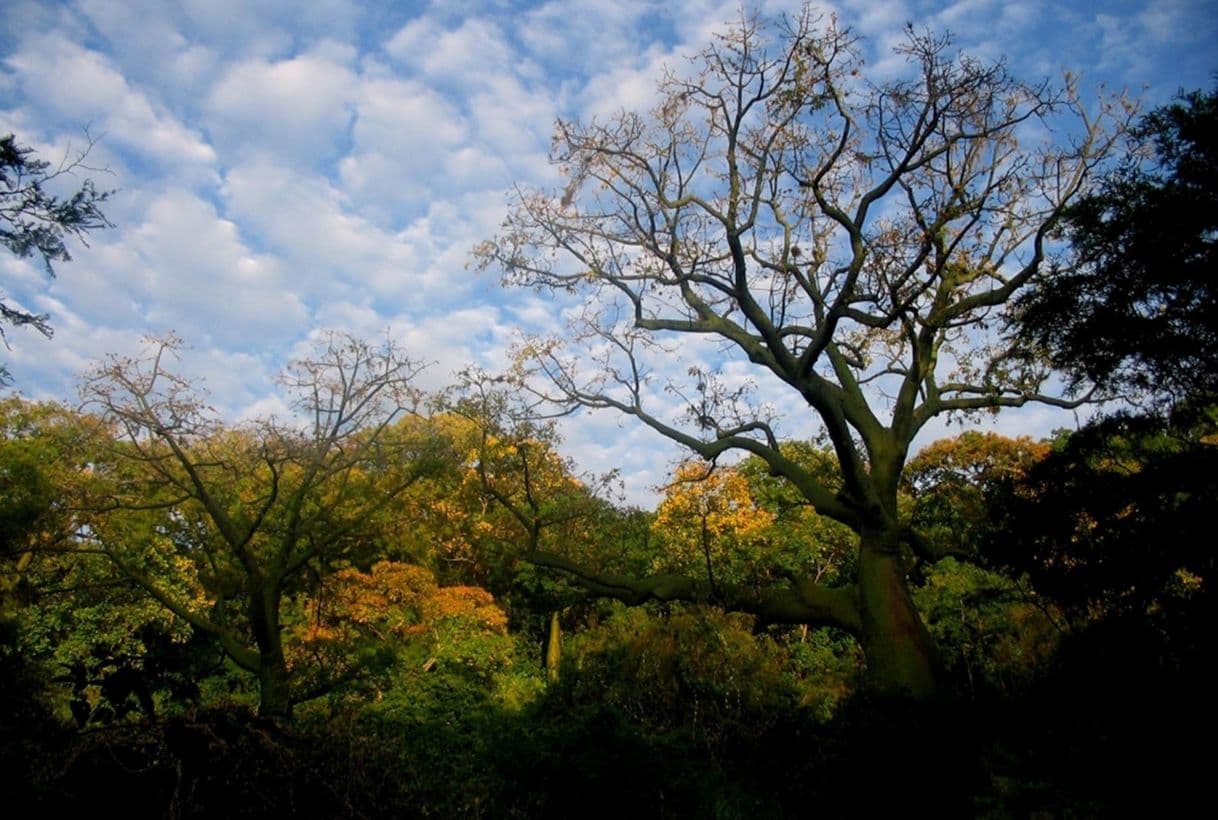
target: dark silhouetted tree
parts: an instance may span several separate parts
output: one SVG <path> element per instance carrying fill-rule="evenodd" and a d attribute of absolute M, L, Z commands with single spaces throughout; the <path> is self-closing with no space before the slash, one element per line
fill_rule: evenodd
<path fill-rule="evenodd" d="M 1193 92 L 1145 117 L 1133 134 L 1135 142 L 1128 161 L 1107 175 L 1097 192 L 1081 199 L 1064 213 L 1065 234 L 1073 246 L 1072 253 L 1058 265 L 1051 266 L 1039 284 L 1019 299 L 1015 317 L 1024 339 L 1074 379 L 1167 402 L 1218 391 L 1218 209 L 1218 92 Z"/>
<path fill-rule="evenodd" d="M 50 191 L 58 179 L 89 168 L 84 164 L 92 144 L 91 140 L 83 151 L 53 167 L 48 161 L 36 158 L 32 148 L 18 143 L 13 134 L 0 137 L 0 242 L 20 258 L 38 255 L 48 276 L 55 276 L 53 263 L 72 259 L 64 239 L 73 238 L 84 243 L 87 232 L 112 226 L 100 209 L 112 192 L 97 190 L 92 180 L 86 179 L 74 193 L 63 199 Z M 0 297 L 0 340 L 5 340 L 4 324 L 33 327 L 48 337 L 53 333 L 48 315 L 35 313 L 10 305 Z M 0 383 L 7 382 L 10 377 L 6 367 L 0 364 Z"/>

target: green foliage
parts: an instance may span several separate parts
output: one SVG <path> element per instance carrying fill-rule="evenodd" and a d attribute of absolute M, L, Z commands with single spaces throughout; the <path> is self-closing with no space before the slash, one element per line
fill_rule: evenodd
<path fill-rule="evenodd" d="M 652 520 L 644 573 L 673 572 L 696 578 L 712 577 L 716 582 L 761 587 L 799 577 L 829 583 L 852 580 L 858 536 L 850 527 L 821 515 L 787 480 L 775 476 L 762 460 L 753 456 L 737 466 L 714 466 L 693 460 L 678 467 Z M 836 477 L 831 453 L 806 442 L 786 442 L 781 447 L 784 456 L 832 486 L 841 477 Z"/>
<path fill-rule="evenodd" d="M 1046 611 L 1047 603 L 1038 599 L 1033 591 L 1001 574 L 949 558 L 926 570 L 923 583 L 914 588 L 915 601 L 940 649 L 940 656 L 958 689 L 971 698 L 998 694 L 1009 695 L 1022 691 L 1046 667 L 1062 636 L 1052 616 Z"/>
<path fill-rule="evenodd" d="M 707 607 L 672 607 L 668 614 L 617 606 L 596 626 L 574 635 L 568 640 L 562 687 L 575 700 L 599 701 L 645 732 L 679 736 L 704 747 L 714 760 L 722 760 L 762 742 L 786 720 L 828 719 L 860 679 L 861 655 L 856 643 L 830 630 L 792 630 L 754 635 L 749 616 L 729 615 Z"/>
<path fill-rule="evenodd" d="M 90 520 L 81 507 L 83 489 L 100 481 L 95 466 L 101 429 L 96 421 L 51 403 L 34 404 L 11 398 L 0 405 L 0 571 L 3 615 L 14 629 L 14 649 L 44 670 L 45 701 L 61 718 L 70 716 L 79 725 L 105 723 L 135 712 L 153 715 L 159 701 L 189 702 L 193 686 L 184 648 L 193 636 L 186 624 L 130 586 L 105 557 L 81 547 L 80 534 Z"/>
<path fill-rule="evenodd" d="M 402 526 L 394 502 L 417 482 L 452 466 L 452 455 L 416 411 L 422 397 L 412 382 L 422 366 L 389 340 L 377 345 L 340 333 L 325 334 L 310 355 L 291 363 L 281 376 L 301 416 L 295 427 L 268 420 L 230 427 L 217 418 L 198 387 L 173 371 L 181 341 L 175 337 L 148 340 L 145 350 L 135 358 L 108 357 L 86 376 L 81 393 L 113 428 L 98 461 L 107 479 L 88 496 L 93 513 L 82 546 L 104 553 L 121 573 L 175 616 L 216 637 L 233 662 L 259 679 L 261 710 L 287 718 L 293 702 L 313 693 L 295 691 L 284 653 L 281 613 L 284 597 L 315 589 L 327 575 L 350 562 L 370 564 L 378 558 L 391 531 Z"/>
<path fill-rule="evenodd" d="M 136 710 L 150 716 L 156 712 L 155 695 L 160 693 L 181 703 L 189 700 L 185 686 L 170 687 L 164 667 L 193 636 L 188 626 L 142 594 L 126 585 L 103 560 L 93 557 L 65 559 L 54 571 L 44 566 L 35 596 L 19 613 L 22 650 L 43 661 L 55 674 L 54 681 L 58 684 L 77 724 L 106 723 Z"/>
<path fill-rule="evenodd" d="M 515 716 L 525 713 L 542 693 L 545 682 L 536 658 L 518 639 L 499 631 L 475 627 L 468 618 L 443 618 L 426 635 L 398 645 L 394 663 L 377 692 L 316 703 L 301 710 L 301 731 L 333 745 L 320 761 L 328 787 L 345 796 L 356 813 L 377 816 L 475 816 L 482 813 L 501 814 L 497 806 L 512 806 L 518 787 L 505 779 L 494 762 L 517 742 L 511 726 Z"/>
<path fill-rule="evenodd" d="M 817 84 L 854 86 L 850 36 L 819 37 L 807 16 L 790 31 L 792 50 L 775 64 L 751 62 L 752 28 L 718 41 L 710 68 L 740 63 L 720 84 L 795 120 L 753 123 L 776 138 L 726 138 L 787 183 L 758 187 L 730 172 L 729 199 L 752 189 L 755 208 L 775 208 L 774 190 L 814 198 L 836 227 L 794 207 L 795 233 L 750 238 L 774 220 L 734 226 L 737 210 L 693 221 L 656 278 L 646 266 L 584 271 L 625 256 L 593 254 L 571 282 L 560 269 L 518 267 L 538 243 L 587 231 L 587 211 L 522 202 L 505 268 L 555 287 L 611 279 L 653 327 L 722 332 L 792 385 L 823 415 L 833 448 L 778 442 L 735 390 L 691 369 L 693 438 L 640 410 L 641 388 L 606 358 L 610 380 L 584 382 L 543 350 L 569 400 L 632 412 L 709 459 L 682 468 L 657 514 L 615 509 L 558 454 L 554 428 L 520 417 L 499 379 L 470 378 L 441 416 L 416 419 L 415 363 L 342 336 L 286 374 L 312 427 L 228 426 L 211 417 L 197 391 L 162 367 L 167 342 L 151 363 L 113 360 L 91 377 L 91 394 L 114 427 L 52 405 L 0 404 L 0 766 L 21 785 L 13 804 L 35 816 L 123 809 L 132 816 L 634 816 L 699 817 L 1092 815 L 1119 808 L 1137 775 L 1171 768 L 1142 760 L 1146 747 L 1184 764 L 1169 734 L 1203 717 L 1214 616 L 1209 528 L 1218 497 L 1215 408 L 1199 402 L 1173 419 L 1111 418 L 1048 446 L 973 432 L 932 445 L 906 464 L 908 438 L 936 414 L 1026 400 L 1032 387 L 1005 359 L 949 348 L 1037 271 L 1013 263 L 1065 206 L 1076 182 L 1030 212 L 1019 201 L 1066 178 L 995 178 L 981 162 L 1040 111 L 1053 107 L 994 67 L 945 57 L 946 41 L 912 37 L 928 86 L 896 84 L 850 115 L 871 141 L 908 140 L 905 180 L 854 194 L 832 182 L 873 172 L 865 155 L 827 145 L 829 162 L 805 184 L 785 157 L 790 122 L 834 114 L 804 95 Z M 1125 304 L 1108 293 L 1103 307 L 1151 321 L 1143 350 L 1106 349 L 1078 365 L 1087 378 L 1146 389 L 1169 367 L 1168 389 L 1211 390 L 1201 356 L 1180 359 L 1176 334 L 1208 307 L 1212 261 L 1212 96 L 1194 95 L 1146 120 L 1164 170 L 1128 169 L 1066 215 L 1082 274 L 1160 276 L 1159 264 L 1180 266 L 1182 283 Z M 573 586 L 518 559 L 554 550 L 599 574 L 677 572 L 728 584 L 751 590 L 773 585 L 814 602 L 814 583 L 856 584 L 857 618 L 833 621 L 857 632 L 927 626 L 965 702 L 924 706 L 859 695 L 863 650 L 844 631 L 773 627 L 705 605 L 598 606 Z M 603 176 L 607 198 L 655 157 L 629 155 L 646 142 L 595 124 L 562 132 L 580 178 Z M 1196 207 L 1183 223 L 1188 259 L 1152 259 L 1138 208 Z M 272 666 L 290 676 L 299 722 L 255 719 L 253 678 Z M 721 237 L 697 232 L 727 226 L 736 264 L 762 263 L 795 287 L 752 298 L 749 270 L 721 277 Z M 879 368 L 902 382 L 889 430 L 879 429 L 859 385 Z M 655 227 L 612 219 L 590 245 L 661 249 Z M 543 674 L 538 623 L 555 611 L 568 631 L 561 676 Z M 910 205 L 902 221 L 865 224 L 867 208 L 833 206 L 838 195 L 879 203 L 891 190 Z M 61 234 L 0 235 L 14 252 L 67 259 Z M 688 87 L 671 96 L 657 131 L 677 151 L 689 132 L 673 127 L 692 105 Z M 0 161 L 34 176 L 47 170 L 9 137 L 0 141 Z M 642 306 L 674 284 L 692 312 L 668 318 Z M 978 383 L 938 383 L 928 363 L 942 352 Z M 810 59 L 826 44 L 849 59 L 809 85 Z M 713 201 L 661 193 L 655 213 L 717 208 Z M 979 122 L 978 137 L 924 128 L 917 94 L 947 128 Z M 1039 168 L 1083 168 L 1099 160 L 1052 149 Z M 620 334 L 617 311 L 605 333 L 628 359 L 651 348 Z M 826 291 L 815 281 L 850 244 L 841 279 Z M 729 443 L 762 455 L 709 471 Z M 934 552 L 979 554 L 991 568 L 928 559 Z M 988 261 L 962 236 L 997 230 Z M 962 202 L 957 177 L 998 185 Z M 583 391 L 618 383 L 630 402 Z M 1063 298 L 1091 292 L 1063 272 Z M 1058 609 L 1090 628 L 1058 631 Z M 346 378 L 358 370 L 394 376 L 367 384 Z M 100 226 L 62 216 L 68 234 Z M 894 556 L 902 542 L 919 547 L 906 564 Z M 102 201 L 88 186 L 73 208 Z M 917 610 L 904 606 L 908 570 Z M 840 319 L 858 332 L 832 339 Z M 1194 324 L 1211 344 L 1208 314 Z M 901 606 L 865 608 L 888 595 Z M 879 642 L 880 660 L 899 643 Z"/>
<path fill-rule="evenodd" d="M 285 644 L 289 667 L 304 688 L 330 694 L 330 703 L 386 698 L 430 681 L 435 676 L 468 678 L 470 684 L 491 692 L 498 677 L 512 667 L 518 641 L 507 633 L 507 617 L 489 593 L 477 587 L 438 587 L 432 574 L 422 567 L 382 560 L 365 572 L 354 569 L 340 571 L 329 577 L 315 595 L 296 600 L 286 614 Z"/>
<path fill-rule="evenodd" d="M 778 476 L 759 458 L 749 457 L 740 464 L 739 469 L 746 479 L 757 506 L 772 516 L 771 531 L 768 538 L 775 576 L 784 576 L 805 574 L 829 585 L 854 579 L 858 536 L 852 529 L 818 512 L 792 484 Z M 789 441 L 780 443 L 780 452 L 835 492 L 841 489 L 841 477 L 833 455 L 829 450 L 812 442 Z"/>
<path fill-rule="evenodd" d="M 62 547 L 79 525 L 79 513 L 69 502 L 69 487 L 88 481 L 91 461 L 96 457 L 99 426 L 94 419 L 74 413 L 55 403 L 30 403 L 17 398 L 0 399 L 0 559 L 6 571 L 5 582 L 0 593 L 18 583 L 16 564 L 26 555 Z"/>
<path fill-rule="evenodd" d="M 1135 391 L 1168 402 L 1189 396 L 1218 393 L 1218 294 L 1214 287 L 1218 257 L 1218 91 L 1195 91 L 1148 115 L 1134 134 L 1135 142 L 1128 163 L 1106 175 L 1098 191 L 1080 201 L 1065 214 L 1065 231 L 1074 249 L 1070 265 L 1052 271 L 1043 283 L 1017 302 L 1016 324 L 1025 341 L 1048 352 L 1051 362 L 1079 382 L 1088 380 L 1110 388 Z M 1141 160 L 1148 147 L 1153 148 L 1155 163 Z"/>
<path fill-rule="evenodd" d="M 775 636 L 779 646 L 785 655 L 786 674 L 791 678 L 801 707 L 814 719 L 821 722 L 828 722 L 834 717 L 840 705 L 857 692 L 862 679 L 863 659 L 861 650 L 856 641 L 839 631 L 826 628 L 817 629 L 797 628 Z"/>
<path fill-rule="evenodd" d="M 912 498 L 909 513 L 909 522 L 943 554 L 976 555 L 987 526 L 989 500 L 996 488 L 1017 480 L 1048 453 L 1049 445 L 1025 437 L 1011 438 L 988 432 L 966 431 L 953 438 L 936 441 L 922 449 L 907 465 L 904 477 L 905 489 Z"/>
<path fill-rule="evenodd" d="M 1025 479 L 1010 483 L 993 497 L 995 521 L 987 552 L 1010 570 L 1027 573 L 1035 587 L 1063 605 L 1076 621 L 1129 614 L 1145 617 L 1212 607 L 1212 561 L 1208 545 L 1212 540 L 1213 511 L 1218 503 L 1218 450 L 1213 407 L 1203 406 L 1190 412 L 1179 411 L 1174 422 L 1143 416 L 1114 416 L 1091 424 L 1059 442 L 1053 453 L 1029 471 Z"/>

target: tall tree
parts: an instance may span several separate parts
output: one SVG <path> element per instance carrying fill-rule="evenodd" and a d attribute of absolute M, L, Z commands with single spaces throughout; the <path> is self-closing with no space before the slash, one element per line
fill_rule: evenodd
<path fill-rule="evenodd" d="M 679 465 L 656 511 L 653 532 L 661 552 L 653 561 L 656 569 L 677 570 L 690 575 L 703 575 L 714 590 L 722 583 L 735 583 L 757 574 L 757 568 L 748 565 L 755 562 L 763 539 L 773 525 L 774 515 L 754 502 L 746 477 L 732 467 L 719 467 L 694 461 Z"/>
<path fill-rule="evenodd" d="M 86 179 L 74 193 L 62 199 L 51 191 L 58 179 L 71 176 L 79 170 L 89 170 L 85 164 L 91 141 L 85 150 L 53 167 L 48 161 L 36 158 L 31 147 L 19 144 L 13 134 L 0 137 L 0 243 L 21 258 L 39 255 L 47 275 L 54 277 L 53 263 L 72 259 L 64 239 L 71 237 L 83 243 L 88 232 L 111 226 L 100 208 L 111 193 L 97 190 L 92 180 Z M 37 314 L 9 304 L 0 297 L 0 340 L 6 341 L 4 325 L 20 326 L 29 325 L 50 338 L 52 331 L 47 314 Z M 9 372 L 0 364 L 0 383 L 8 382 Z"/>
<path fill-rule="evenodd" d="M 117 428 L 107 466 L 117 480 L 94 504 L 97 513 L 87 535 L 125 574 L 155 600 L 194 627 L 217 636 L 232 661 L 258 678 L 261 714 L 288 717 L 293 703 L 314 694 L 294 689 L 284 654 L 281 618 L 282 599 L 358 556 L 365 559 L 380 517 L 409 487 L 449 462 L 417 411 L 422 396 L 413 383 L 422 366 L 388 341 L 379 347 L 344 335 L 329 334 L 314 355 L 292 364 L 281 379 L 292 392 L 302 421 L 297 427 L 272 419 L 237 428 L 222 426 L 192 385 L 172 371 L 180 343 L 175 339 L 153 340 L 144 358 L 109 358 L 88 376 L 81 391 L 86 402 Z"/>
<path fill-rule="evenodd" d="M 854 532 L 835 521 L 820 516 L 785 482 L 773 480 L 763 461 L 751 457 L 738 466 L 716 465 L 690 460 L 677 467 L 657 508 L 652 527 L 652 541 L 657 547 L 650 561 L 651 569 L 704 577 L 720 597 L 732 586 L 761 587 L 791 576 L 806 576 L 818 581 L 839 573 L 852 573 Z M 803 443 L 786 443 L 782 452 L 812 470 L 822 452 Z"/>
<path fill-rule="evenodd" d="M 769 24 L 747 16 L 703 50 L 691 75 L 666 72 L 650 117 L 627 111 L 604 122 L 559 122 L 551 155 L 569 182 L 562 192 L 521 192 L 499 235 L 476 249 L 482 267 L 501 272 L 506 284 L 585 294 L 589 303 L 573 333 L 586 355 L 572 355 L 557 339 L 536 339 L 522 350 L 522 382 L 560 407 L 610 408 L 634 418 L 712 462 L 733 449 L 753 454 L 794 486 L 817 511 L 858 532 L 857 582 L 832 588 L 803 577 L 729 604 L 769 618 L 839 626 L 859 638 L 875 688 L 897 696 L 929 697 L 937 691 L 934 649 L 908 591 L 903 543 L 932 557 L 932 545 L 903 522 L 897 502 L 903 467 L 914 436 L 935 416 L 1043 402 L 1067 407 L 1077 403 L 1041 391 L 1048 372 L 1036 363 L 1015 361 L 991 327 L 1011 298 L 1035 279 L 1053 252 L 1053 228 L 1109 152 L 1130 111 L 1121 100 L 1088 110 L 1069 81 L 1064 88 L 1019 82 L 1003 66 L 956 54 L 949 38 L 911 31 L 899 51 L 910 68 L 899 80 L 865 82 L 854 36 L 806 10 L 796 19 Z M 800 397 L 820 422 L 837 461 L 838 487 L 782 454 L 770 409 L 702 367 L 668 379 L 672 336 L 714 337 L 723 342 L 723 358 L 737 357 Z M 609 595 L 638 600 L 654 597 L 708 598 L 714 592 L 703 578 L 588 578 L 584 582 Z M 664 386 L 686 404 L 684 416 L 665 411 Z"/>
<path fill-rule="evenodd" d="M 1041 283 L 1020 297 L 1014 319 L 1025 341 L 1034 345 L 1034 355 L 1046 349 L 1053 363 L 1079 381 L 1091 380 L 1112 389 L 1169 403 L 1200 394 L 1218 395 L 1218 191 L 1218 92 L 1195 91 L 1149 114 L 1133 132 L 1128 161 L 1104 177 L 1100 188 L 1065 211 L 1063 224 L 1073 252 L 1059 264 L 1048 267 Z"/>

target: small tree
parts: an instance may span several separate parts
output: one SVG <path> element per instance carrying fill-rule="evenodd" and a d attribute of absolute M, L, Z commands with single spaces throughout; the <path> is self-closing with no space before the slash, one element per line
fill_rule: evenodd
<path fill-rule="evenodd" d="M 283 596 L 312 587 L 331 570 L 356 557 L 369 558 L 368 541 L 376 539 L 378 521 L 408 488 L 447 463 L 416 411 L 422 396 L 413 383 L 422 366 L 388 341 L 379 347 L 339 334 L 326 335 L 315 355 L 291 365 L 281 379 L 294 395 L 302 423 L 296 426 L 269 419 L 233 429 L 220 424 L 192 385 L 170 369 L 181 343 L 175 338 L 152 340 L 144 358 L 108 358 L 87 377 L 81 390 L 86 404 L 116 426 L 115 441 L 104 466 L 115 479 L 94 502 L 96 513 L 89 535 L 125 575 L 154 599 L 197 629 L 216 635 L 235 664 L 258 677 L 261 714 L 288 717 L 293 703 L 319 693 L 294 690 L 285 658 L 280 617 Z"/>
<path fill-rule="evenodd" d="M 906 466 L 904 481 L 906 491 L 915 499 L 910 514 L 911 523 L 929 540 L 936 545 L 936 551 L 968 560 L 977 557 L 989 523 L 988 505 L 997 489 L 1018 482 L 1050 452 L 1050 444 L 1025 437 L 1010 438 L 989 432 L 965 431 L 958 436 L 934 442 L 921 450 Z"/>
<path fill-rule="evenodd" d="M 22 259 L 38 254 L 47 274 L 54 277 L 53 263 L 72 259 L 64 239 L 70 236 L 84 243 L 87 232 L 112 226 L 99 208 L 112 193 L 97 190 L 92 180 L 85 180 L 76 192 L 63 200 L 47 190 L 58 178 L 72 175 L 79 170 L 90 170 L 84 163 L 93 142 L 71 159 L 66 159 L 53 169 L 48 161 L 34 158 L 32 148 L 19 144 L 13 134 L 0 137 L 0 243 Z M 11 306 L 0 297 L 0 340 L 5 340 L 4 325 L 20 326 L 29 325 L 50 338 L 52 331 L 47 314 L 36 314 Z M 10 378 L 7 369 L 0 365 L 0 384 Z"/>
<path fill-rule="evenodd" d="M 1063 212 L 1085 187 L 1131 113 L 1125 104 L 1106 105 L 1093 117 L 1068 81 L 1065 88 L 1020 83 L 1004 67 L 953 53 L 950 39 L 911 31 L 899 51 L 910 62 L 909 78 L 867 83 L 852 34 L 807 12 L 770 26 L 746 17 L 702 52 L 690 77 L 667 72 L 650 117 L 626 111 L 606 122 L 558 123 L 552 155 L 569 184 L 556 194 L 522 191 L 499 236 L 476 249 L 482 267 L 500 271 L 506 284 L 582 293 L 589 302 L 572 333 L 586 355 L 569 355 L 559 340 L 536 339 L 522 350 L 522 383 L 559 407 L 607 408 L 631 416 L 711 462 L 736 449 L 753 454 L 793 485 L 818 512 L 852 527 L 859 534 L 856 583 L 831 588 L 803 578 L 726 604 L 778 620 L 835 625 L 858 637 L 878 691 L 925 697 L 937 691 L 933 646 L 908 593 L 903 545 L 934 558 L 933 545 L 903 521 L 896 502 L 905 460 L 916 433 L 937 416 L 1043 402 L 1068 407 L 1079 403 L 1042 392 L 1046 369 L 1010 358 L 1008 342 L 990 331 L 1011 298 L 1033 282 L 1053 252 L 1051 236 Z M 837 488 L 782 454 L 771 411 L 705 368 L 690 367 L 687 379 L 658 380 L 675 336 L 709 337 L 802 400 L 822 425 L 837 462 Z M 597 579 L 562 560 L 546 559 L 601 593 L 630 599 L 714 597 L 710 584 L 694 578 Z M 683 419 L 663 412 L 655 391 L 663 385 L 686 403 Z"/>

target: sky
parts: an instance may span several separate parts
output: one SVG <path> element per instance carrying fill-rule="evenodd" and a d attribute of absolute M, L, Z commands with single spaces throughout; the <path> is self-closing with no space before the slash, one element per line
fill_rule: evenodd
<path fill-rule="evenodd" d="M 440 390 L 466 364 L 502 369 L 521 334 L 555 329 L 571 302 L 508 288 L 470 265 L 473 246 L 497 233 L 514 185 L 556 187 L 560 178 L 547 159 L 554 122 L 649 108 L 661 69 L 680 65 L 739 14 L 738 3 L 709 0 L 358 2 L 351 0 L 82 0 L 61 3 L 0 0 L 0 128 L 55 163 L 95 139 L 87 161 L 98 187 L 117 190 L 104 209 L 115 228 L 94 234 L 50 280 L 35 261 L 0 255 L 0 291 L 9 304 L 52 316 L 54 339 L 15 328 L 0 355 L 22 396 L 75 401 L 77 378 L 98 356 L 135 353 L 143 336 L 174 331 L 190 346 L 180 367 L 207 387 L 213 405 L 232 421 L 288 412 L 274 375 L 330 328 L 369 338 L 388 332 L 429 365 L 421 386 Z M 897 70 L 892 52 L 906 23 L 953 32 L 961 49 L 988 60 L 1004 57 L 1022 79 L 1059 78 L 1066 69 L 1080 76 L 1083 89 L 1126 88 L 1154 108 L 1182 89 L 1212 88 L 1218 71 L 1218 11 L 1210 0 L 1103 2 L 840 0 L 818 5 L 858 33 L 873 76 Z M 649 506 L 679 450 L 639 425 L 602 411 L 563 421 L 564 451 L 584 470 L 621 469 L 627 501 Z M 1069 413 L 1037 408 L 1004 415 L 990 425 L 1001 432 L 1040 435 L 1075 422 Z M 765 15 L 798 11 L 798 2 L 756 3 Z M 796 419 L 783 432 L 808 436 L 806 421 Z"/>

